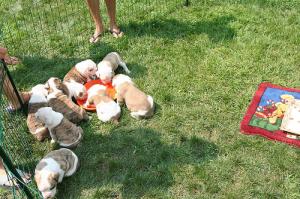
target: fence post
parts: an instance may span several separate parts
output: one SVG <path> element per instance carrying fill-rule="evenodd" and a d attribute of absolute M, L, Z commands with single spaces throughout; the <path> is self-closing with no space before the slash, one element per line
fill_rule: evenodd
<path fill-rule="evenodd" d="M 0 60 L 2 61 L 2 64 L 4 68 L 4 70 L 13 88 L 13 91 L 17 97 L 18 100 L 21 107 L 21 109 L 25 115 L 26 113 L 26 111 L 25 106 L 21 97 L 15 85 L 11 75 L 6 64 L 4 60 Z M 4 77 L 2 78 L 6 78 L 5 77 L 4 73 L 2 76 Z M 4 81 L 6 80 L 2 80 Z"/>
<path fill-rule="evenodd" d="M 185 6 L 189 6 L 190 5 L 190 1 L 189 0 L 185 0 Z"/>
<path fill-rule="evenodd" d="M 28 199 L 33 199 L 33 197 L 21 176 L 20 175 L 17 171 L 13 164 L 3 149 L 1 145 L 0 147 L 0 155 L 3 161 L 3 162 L 11 173 L 17 178 L 17 182 L 20 188 L 20 189 L 24 190 L 25 193 Z"/>

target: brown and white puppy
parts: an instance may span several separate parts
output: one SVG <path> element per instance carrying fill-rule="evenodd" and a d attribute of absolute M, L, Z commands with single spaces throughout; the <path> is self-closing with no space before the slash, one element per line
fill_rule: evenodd
<path fill-rule="evenodd" d="M 85 110 L 74 103 L 69 97 L 59 90 L 56 90 L 47 96 L 48 104 L 53 110 L 57 112 L 62 113 L 65 118 L 74 123 L 78 123 L 82 121 L 86 121 L 89 120 L 89 117 Z"/>
<path fill-rule="evenodd" d="M 35 114 L 36 118 L 41 120 L 49 130 L 51 138 L 52 138 L 52 142 L 56 142 L 62 147 L 71 148 L 76 147 L 79 143 L 81 141 L 83 132 L 82 128 L 77 126 L 64 117 L 61 113 L 53 111 L 54 110 L 50 107 L 43 107 L 38 110 Z"/>
<path fill-rule="evenodd" d="M 96 63 L 89 59 L 86 60 L 78 63 L 65 75 L 64 80 L 69 82 L 72 80 L 73 80 L 81 84 L 84 84 L 91 80 L 95 79 L 96 75 L 97 69 Z"/>
<path fill-rule="evenodd" d="M 55 77 L 51 77 L 46 83 L 45 85 L 47 89 L 49 94 L 53 92 L 58 90 L 61 91 L 70 98 L 72 97 L 68 88 L 67 85 L 62 82 L 59 78 Z"/>
<path fill-rule="evenodd" d="M 82 100 L 87 98 L 87 93 L 86 89 L 83 85 L 79 83 L 74 81 L 74 80 L 69 81 L 71 82 L 65 81 L 67 82 L 63 82 L 67 87 L 69 91 L 70 95 L 69 97 L 73 97 L 77 100 L 78 99 Z"/>
<path fill-rule="evenodd" d="M 37 112 L 39 108 L 46 107 L 48 106 L 46 97 L 48 93 L 47 88 L 46 90 L 45 85 L 41 84 L 39 84 L 32 88 L 31 91 L 32 94 L 28 104 L 28 108 L 27 125 L 31 134 L 39 141 L 43 141 L 45 138 L 49 137 L 49 132 L 47 128 L 44 123 L 35 117 L 35 113 Z"/>
<path fill-rule="evenodd" d="M 104 58 L 98 65 L 97 77 L 100 78 L 103 83 L 107 83 L 111 82 L 113 75 L 114 77 L 114 72 L 117 68 L 119 65 L 124 69 L 127 74 L 131 73 L 130 72 L 125 63 L 117 52 L 112 52 L 108 54 L 104 57 Z"/>
<path fill-rule="evenodd" d="M 61 149 L 52 151 L 45 156 L 37 165 L 35 169 L 35 175 L 34 177 L 37 184 L 39 190 L 42 194 L 43 198 L 53 198 L 57 191 L 57 184 L 62 182 L 63 178 L 73 175 L 77 170 L 79 166 L 79 162 L 78 158 L 75 153 L 68 149 L 63 148 Z"/>
<path fill-rule="evenodd" d="M 127 107 L 131 112 L 131 116 L 134 118 L 139 119 L 151 117 L 154 113 L 154 104 L 153 99 L 151 96 L 147 95 L 136 87 L 135 86 L 130 77 L 127 76 L 122 74 L 119 74 L 114 77 L 112 81 L 112 85 L 115 87 L 117 94 L 117 101 L 120 105 L 121 104 L 125 101 Z"/>
<path fill-rule="evenodd" d="M 105 122 L 112 121 L 117 124 L 121 113 L 121 109 L 119 105 L 112 99 L 107 95 L 106 91 L 106 87 L 102 85 L 93 85 L 88 91 L 88 95 L 87 104 L 95 104 L 98 118 L 102 121 Z"/>
<path fill-rule="evenodd" d="M 51 93 L 58 90 L 61 91 L 71 99 L 72 99 L 73 96 L 76 100 L 79 99 L 86 99 L 87 95 L 86 89 L 85 89 L 84 85 L 74 81 L 74 80 L 62 82 L 59 78 L 53 77 L 52 77 L 47 81 L 46 86 L 49 91 L 49 93 Z"/>

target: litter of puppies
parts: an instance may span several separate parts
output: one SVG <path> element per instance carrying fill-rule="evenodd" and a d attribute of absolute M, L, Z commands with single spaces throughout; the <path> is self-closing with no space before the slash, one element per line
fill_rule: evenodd
<path fill-rule="evenodd" d="M 97 116 L 101 122 L 112 122 L 117 124 L 121 115 L 121 107 L 124 103 L 130 112 L 131 117 L 138 119 L 145 119 L 151 117 L 154 113 L 154 102 L 152 97 L 146 94 L 137 87 L 129 76 L 122 74 L 115 75 L 115 71 L 120 65 L 127 74 L 131 74 L 129 70 L 119 54 L 115 52 L 111 52 L 105 56 L 98 65 L 90 59 L 79 62 L 64 76 L 63 81 L 56 77 L 52 77 L 44 84 L 39 84 L 32 88 L 31 93 L 31 97 L 28 107 L 29 112 L 27 122 L 29 130 L 38 141 L 42 141 L 50 136 L 52 142 L 58 143 L 59 146 L 64 148 L 50 152 L 37 165 L 35 171 L 35 181 L 44 198 L 54 197 L 57 191 L 57 184 L 61 182 L 63 177 L 73 175 L 77 170 L 79 163 L 78 157 L 70 149 L 74 148 L 79 145 L 84 135 L 83 129 L 76 125 L 82 121 L 88 121 L 89 119 L 87 112 L 82 106 L 77 105 L 75 101 L 86 99 L 85 106 L 93 104 L 96 108 Z M 112 84 L 116 92 L 116 96 L 111 96 L 107 94 L 107 87 L 97 84 L 92 86 L 87 90 L 84 85 L 88 82 L 97 79 L 106 84 Z"/>

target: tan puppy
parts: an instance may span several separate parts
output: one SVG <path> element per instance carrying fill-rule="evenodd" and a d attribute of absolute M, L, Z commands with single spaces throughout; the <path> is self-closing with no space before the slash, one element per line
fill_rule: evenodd
<path fill-rule="evenodd" d="M 48 129 L 53 142 L 57 142 L 61 147 L 72 148 L 77 146 L 78 145 L 82 138 L 83 131 L 81 127 L 78 127 L 65 118 L 63 116 L 61 113 L 53 111 L 54 110 L 50 107 L 43 107 L 38 110 L 35 115 L 37 119 L 40 119 L 45 125 Z"/>
<path fill-rule="evenodd" d="M 127 76 L 122 74 L 119 74 L 114 77 L 112 81 L 112 84 L 115 88 L 117 92 L 117 101 L 120 105 L 121 104 L 125 101 L 127 107 L 131 112 L 131 116 L 134 118 L 139 119 L 151 117 L 154 113 L 154 105 L 153 98 L 136 88 L 130 77 Z"/>
<path fill-rule="evenodd" d="M 111 82 L 113 75 L 114 77 L 114 72 L 120 64 L 127 74 L 131 73 L 130 72 L 125 63 L 121 58 L 119 54 L 115 52 L 110 52 L 112 53 L 107 54 L 104 58 L 98 65 L 98 70 L 96 74 L 98 78 L 100 78 L 103 83 L 107 83 Z"/>
<path fill-rule="evenodd" d="M 46 90 L 45 85 L 41 84 L 39 84 L 32 88 L 31 92 L 32 94 L 28 104 L 28 108 L 27 125 L 31 134 L 39 141 L 43 141 L 45 138 L 49 137 L 49 132 L 42 121 L 38 120 L 35 116 L 35 114 L 38 110 L 39 108 L 46 107 L 48 106 L 46 96 L 48 93 L 47 88 Z"/>
<path fill-rule="evenodd" d="M 107 95 L 106 91 L 106 87 L 102 85 L 93 85 L 88 91 L 88 95 L 87 104 L 95 104 L 98 118 L 102 121 L 105 122 L 112 121 L 117 124 L 121 113 L 121 109 L 119 105 L 112 99 Z"/>
<path fill-rule="evenodd" d="M 57 184 L 62 182 L 63 178 L 73 175 L 77 170 L 79 166 L 79 162 L 78 158 L 75 153 L 68 149 L 63 148 L 61 149 L 52 151 L 45 156 L 37 165 L 35 169 L 35 175 L 34 177 L 37 184 L 39 190 L 42 194 L 43 198 L 53 198 L 57 191 Z"/>
<path fill-rule="evenodd" d="M 87 114 L 85 110 L 77 105 L 66 95 L 61 92 L 62 91 L 56 90 L 47 96 L 48 104 L 54 111 L 58 112 L 63 114 L 65 118 L 74 123 L 78 123 L 82 121 L 86 121 L 89 120 L 88 114 Z"/>
<path fill-rule="evenodd" d="M 97 69 L 96 63 L 89 59 L 86 60 L 78 63 L 65 75 L 64 80 L 69 82 L 72 80 L 73 80 L 81 84 L 84 84 L 91 80 L 95 79 L 96 75 Z"/>

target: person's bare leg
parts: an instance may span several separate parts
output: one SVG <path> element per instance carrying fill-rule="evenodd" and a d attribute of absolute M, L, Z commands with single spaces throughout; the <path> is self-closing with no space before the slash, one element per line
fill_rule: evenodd
<path fill-rule="evenodd" d="M 119 37 L 121 37 L 123 34 L 120 30 L 117 24 L 116 17 L 116 0 L 105 0 L 106 6 L 107 6 L 107 10 L 110 21 L 110 30 L 114 36 Z"/>
<path fill-rule="evenodd" d="M 94 40 L 96 40 L 101 33 L 103 33 L 103 25 L 102 20 L 100 16 L 99 0 L 87 0 L 88 8 L 89 6 L 90 13 L 94 21 L 95 25 L 95 31 L 93 36 Z M 91 41 L 92 40 L 92 37 L 90 41 L 93 42 L 97 42 L 96 41 Z"/>

